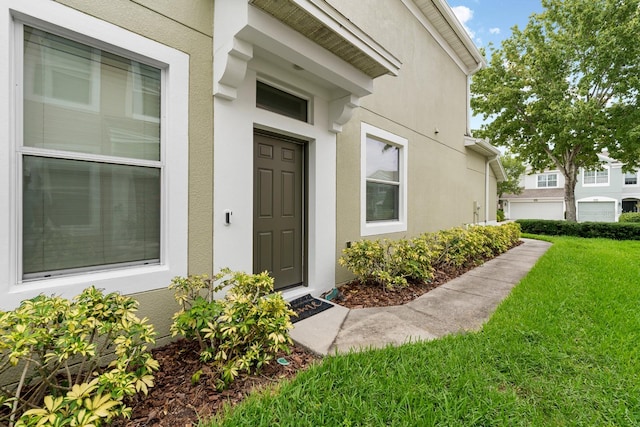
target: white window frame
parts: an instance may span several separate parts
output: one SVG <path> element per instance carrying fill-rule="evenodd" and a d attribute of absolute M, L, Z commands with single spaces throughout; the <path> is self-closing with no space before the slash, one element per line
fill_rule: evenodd
<path fill-rule="evenodd" d="M 538 174 L 536 184 L 537 188 L 557 188 L 558 186 L 558 174 L 556 173 L 547 173 L 543 174 Z M 551 176 L 555 176 L 556 185 L 552 186 L 549 185 L 549 179 Z M 544 177 L 545 186 L 540 186 L 540 177 Z"/>
<path fill-rule="evenodd" d="M 397 232 L 402 232 L 407 230 L 407 190 L 408 140 L 390 132 L 363 122 L 361 125 L 361 199 L 360 203 L 361 209 L 361 236 L 367 236 Z M 366 188 L 367 180 L 366 172 L 367 170 L 367 139 L 369 137 L 389 143 L 400 148 L 399 163 L 399 204 L 398 220 L 392 221 L 377 221 L 367 222 L 366 218 L 367 194 Z"/>
<path fill-rule="evenodd" d="M 599 169 L 592 169 L 588 170 L 584 169 L 582 171 L 582 183 L 583 187 L 602 187 L 610 185 L 610 168 L 608 165 L 604 165 Z M 585 183 L 586 172 L 595 172 L 594 179 L 595 183 Z M 607 172 L 607 183 L 598 183 L 598 173 L 602 173 Z"/>
<path fill-rule="evenodd" d="M 91 284 L 108 292 L 133 293 L 165 288 L 173 276 L 187 273 L 188 133 L 188 107 L 189 57 L 184 53 L 58 3 L 47 0 L 4 0 L 0 6 L 0 81 L 0 99 L 9 100 L 0 104 L 0 131 L 6 143 L 0 145 L 0 309 L 13 309 L 21 301 L 42 293 L 72 297 Z M 26 150 L 22 145 L 22 53 L 20 46 L 22 39 L 22 23 L 30 26 L 163 69 L 161 153 L 161 238 L 160 263 L 154 265 L 134 266 L 26 281 L 22 281 L 22 222 L 21 159 Z"/>
<path fill-rule="evenodd" d="M 636 187 L 640 185 L 640 179 L 638 171 L 633 171 L 635 172 L 624 172 L 622 173 L 623 177 L 623 186 L 628 187 Z M 626 182 L 627 174 L 634 175 L 635 175 L 636 179 L 636 183 L 634 184 L 627 184 Z"/>

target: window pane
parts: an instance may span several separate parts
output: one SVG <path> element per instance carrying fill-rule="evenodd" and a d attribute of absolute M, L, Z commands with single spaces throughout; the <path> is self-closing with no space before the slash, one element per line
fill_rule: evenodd
<path fill-rule="evenodd" d="M 160 169 L 26 156 L 23 160 L 23 268 L 25 276 L 34 273 L 38 276 L 61 270 L 129 262 L 158 262 L 160 255 Z"/>
<path fill-rule="evenodd" d="M 584 184 L 595 184 L 595 171 L 584 171 L 584 176 L 583 180 Z"/>
<path fill-rule="evenodd" d="M 606 184 L 608 181 L 608 170 L 604 170 L 600 171 L 597 171 L 596 174 L 596 183 L 602 184 Z"/>
<path fill-rule="evenodd" d="M 635 172 L 628 172 L 626 173 L 625 174 L 625 185 L 636 185 L 637 183 L 637 173 Z"/>
<path fill-rule="evenodd" d="M 256 106 L 282 115 L 306 122 L 308 121 L 308 100 L 296 96 L 258 81 L 256 92 Z"/>
<path fill-rule="evenodd" d="M 24 146 L 151 160 L 160 160 L 160 92 L 161 70 L 42 31 L 25 26 L 24 39 Z"/>
<path fill-rule="evenodd" d="M 556 187 L 557 185 L 557 174 L 552 174 L 547 176 L 547 186 L 550 187 Z"/>
<path fill-rule="evenodd" d="M 367 206 L 366 221 L 399 220 L 399 187 L 398 185 L 367 182 Z"/>
<path fill-rule="evenodd" d="M 538 187 L 545 187 L 547 186 L 546 177 L 545 175 L 538 175 L 537 179 L 538 181 Z"/>
<path fill-rule="evenodd" d="M 396 146 L 371 138 L 367 138 L 367 150 L 366 154 L 367 164 L 366 178 L 393 182 L 399 182 L 399 162 L 400 148 Z"/>

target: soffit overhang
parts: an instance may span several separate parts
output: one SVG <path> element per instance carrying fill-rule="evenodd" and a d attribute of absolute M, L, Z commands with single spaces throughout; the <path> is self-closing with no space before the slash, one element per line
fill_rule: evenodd
<path fill-rule="evenodd" d="M 214 14 L 214 30 L 213 95 L 222 100 L 233 101 L 238 97 L 238 90 L 246 76 L 248 65 L 254 58 L 261 56 L 275 63 L 288 64 L 326 87 L 330 93 L 329 102 L 329 131 L 338 133 L 358 106 L 361 98 L 373 93 L 373 80 L 383 75 L 397 75 L 401 64 L 399 60 L 323 0 L 282 0 L 275 2 L 264 0 L 216 0 Z"/>
<path fill-rule="evenodd" d="M 262 10 L 351 65 L 371 78 L 375 78 L 385 75 L 398 75 L 401 64 L 397 58 L 338 11 L 323 0 L 249 0 L 250 4 Z"/>
<path fill-rule="evenodd" d="M 507 179 L 506 172 L 500 160 L 500 150 L 492 145 L 487 140 L 483 139 L 469 137 L 465 137 L 464 143 L 465 147 L 485 157 L 498 181 L 503 181 Z"/>
<path fill-rule="evenodd" d="M 471 75 L 486 65 L 486 61 L 483 56 L 470 37 L 445 0 L 402 0 L 405 4 L 414 14 L 423 25 L 467 75 Z"/>

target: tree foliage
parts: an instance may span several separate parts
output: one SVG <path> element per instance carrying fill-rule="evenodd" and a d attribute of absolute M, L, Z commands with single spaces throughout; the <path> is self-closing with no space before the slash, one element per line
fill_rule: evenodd
<path fill-rule="evenodd" d="M 501 156 L 501 162 L 505 170 L 507 179 L 497 183 L 497 190 L 498 198 L 501 198 L 505 194 L 522 194 L 523 188 L 519 186 L 521 174 L 524 174 L 526 167 L 521 160 L 506 152 L 505 155 Z"/>
<path fill-rule="evenodd" d="M 559 169 L 565 177 L 565 199 L 567 206 L 567 219 L 575 220 L 575 186 L 579 168 L 597 168 L 599 164 L 597 153 L 607 148 L 611 156 L 626 163 L 627 170 L 637 167 L 640 160 L 640 112 L 637 107 L 640 94 L 640 0 L 542 0 L 543 12 L 531 16 L 525 30 L 514 27 L 510 38 L 504 40 L 500 48 L 492 52 L 489 66 L 475 75 L 472 84 L 472 107 L 475 113 L 494 120 L 481 128 L 480 135 L 516 153 L 536 171 L 551 167 Z"/>

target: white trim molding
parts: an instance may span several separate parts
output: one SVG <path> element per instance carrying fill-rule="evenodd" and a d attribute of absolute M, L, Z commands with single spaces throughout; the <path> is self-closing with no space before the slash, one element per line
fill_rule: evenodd
<path fill-rule="evenodd" d="M 359 98 L 373 93 L 373 76 L 351 64 L 262 9 L 252 4 L 255 0 L 217 0 L 215 6 L 215 17 L 223 15 L 224 19 L 216 19 L 214 27 L 214 71 L 213 94 L 216 98 L 232 101 L 236 99 L 238 88 L 245 79 L 248 62 L 257 56 L 257 51 L 278 57 L 280 63 L 289 64 L 291 68 L 309 73 L 332 88 L 330 101 L 331 111 L 327 125 L 331 132 L 338 133 L 350 118 L 354 109 L 359 106 Z M 323 0 L 295 0 L 293 7 L 319 22 L 332 33 L 336 34 L 365 58 L 367 63 L 384 70 L 386 74 L 397 75 L 401 65 L 400 61 L 373 39 L 336 11 Z"/>

